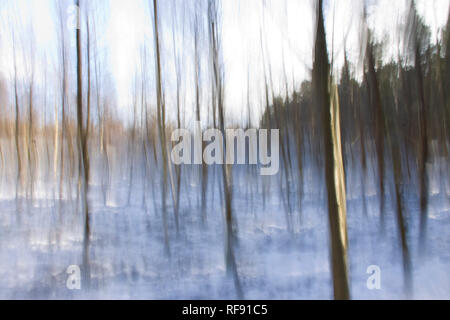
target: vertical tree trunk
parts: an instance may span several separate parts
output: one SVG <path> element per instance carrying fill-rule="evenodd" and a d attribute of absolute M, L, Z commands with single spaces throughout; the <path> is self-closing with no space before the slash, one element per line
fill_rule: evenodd
<path fill-rule="evenodd" d="M 225 260 L 227 273 L 231 275 L 233 279 L 238 299 L 243 299 L 243 293 L 238 274 L 236 261 L 234 253 L 234 241 L 235 235 L 232 207 L 232 176 L 231 165 L 227 165 L 225 152 L 226 148 L 225 122 L 223 89 L 223 80 L 219 65 L 220 54 L 219 51 L 219 36 L 218 31 L 217 4 L 215 0 L 210 0 L 208 4 L 208 12 L 210 39 L 210 43 L 212 54 L 212 66 L 214 77 L 214 85 L 213 89 L 217 98 L 217 106 L 219 121 L 219 129 L 222 133 L 224 140 L 223 150 L 222 154 L 223 158 L 222 173 L 225 208 L 226 239 L 225 240 Z"/>
<path fill-rule="evenodd" d="M 34 140 L 33 142 L 33 130 L 34 132 L 33 119 L 34 107 L 33 102 L 34 96 L 33 92 L 34 86 L 34 70 L 33 59 L 31 59 L 32 68 L 31 73 L 31 77 L 29 87 L 29 93 L 28 126 L 27 149 L 28 168 L 29 184 L 29 189 L 31 201 L 33 201 L 34 191 L 34 160 L 32 154 Z"/>
<path fill-rule="evenodd" d="M 15 144 L 17 156 L 17 171 L 16 194 L 16 199 L 18 198 L 18 194 L 20 189 L 22 176 L 22 169 L 21 154 L 19 141 L 20 127 L 20 116 L 19 99 L 18 86 L 17 63 L 14 32 L 13 33 L 13 42 L 14 64 L 14 84 L 15 118 Z"/>
<path fill-rule="evenodd" d="M 428 179 L 426 169 L 428 158 L 428 139 L 427 108 L 425 98 L 424 85 L 420 51 L 419 40 L 419 35 L 414 34 L 415 40 L 414 46 L 415 56 L 415 72 L 419 97 L 420 119 L 420 145 L 419 168 L 420 207 L 421 212 L 420 217 L 420 233 L 419 237 L 421 247 L 423 250 L 426 237 L 428 206 Z M 415 18 L 416 16 L 415 7 L 413 1 L 413 12 Z M 413 32 L 417 33 L 416 27 Z"/>
<path fill-rule="evenodd" d="M 89 184 L 89 162 L 87 146 L 87 137 L 85 129 L 83 127 L 83 92 L 82 69 L 82 42 L 80 28 L 81 28 L 80 5 L 80 1 L 76 0 L 76 5 L 78 9 L 78 25 L 76 30 L 76 34 L 77 84 L 77 142 L 79 158 L 79 182 L 81 186 L 82 209 L 84 220 L 83 251 L 83 273 L 84 279 L 83 283 L 89 288 L 90 284 L 89 248 L 90 244 L 90 222 L 87 196 Z"/>
<path fill-rule="evenodd" d="M 158 8 L 157 0 L 153 0 L 154 18 L 155 51 L 156 61 L 157 105 L 157 111 L 158 133 L 159 133 L 161 149 L 163 170 L 162 175 L 162 189 L 161 196 L 163 216 L 163 222 L 165 245 L 167 254 L 170 254 L 167 220 L 166 195 L 167 187 L 167 162 L 168 160 L 166 146 L 165 119 L 165 109 L 163 101 L 162 91 L 161 65 L 159 35 Z"/>
<path fill-rule="evenodd" d="M 60 164 L 59 187 L 59 199 L 62 199 L 63 186 L 64 178 L 64 139 L 70 140 L 66 136 L 66 108 L 67 86 L 67 69 L 66 54 L 65 31 L 65 19 L 62 5 L 60 4 L 59 12 L 59 16 L 61 39 L 61 56 L 62 72 L 61 113 L 61 117 L 60 154 Z M 57 141 L 55 144 L 55 153 L 57 150 Z M 56 175 L 56 166 L 55 164 L 55 177 Z M 55 156 L 56 161 L 58 156 Z"/>
<path fill-rule="evenodd" d="M 330 68 L 328 58 L 324 25 L 322 7 L 322 0 L 318 0 L 318 12 L 314 62 L 313 69 L 313 77 L 314 97 L 322 115 L 324 147 L 325 149 L 325 172 L 328 202 L 328 211 L 330 232 L 331 250 L 331 262 L 333 278 L 334 296 L 335 299 L 350 299 L 350 293 L 348 279 L 348 272 L 347 249 L 348 245 L 346 219 L 346 198 L 344 172 L 342 159 L 339 106 L 337 96 L 336 87 L 331 84 L 330 73 Z M 333 101 L 330 100 L 330 87 L 332 87 Z"/>
<path fill-rule="evenodd" d="M 384 149 L 385 149 L 384 134 L 385 130 L 384 125 L 384 112 L 382 106 L 377 76 L 375 69 L 375 63 L 371 41 L 369 36 L 367 48 L 368 79 L 368 84 L 371 104 L 374 109 L 375 115 L 375 143 L 377 158 L 379 181 L 380 212 L 380 219 L 382 227 L 384 226 L 384 213 L 385 199 L 384 176 L 385 172 Z"/>

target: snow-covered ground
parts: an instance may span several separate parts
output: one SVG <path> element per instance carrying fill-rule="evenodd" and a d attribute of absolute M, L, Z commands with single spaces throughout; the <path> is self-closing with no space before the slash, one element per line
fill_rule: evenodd
<path fill-rule="evenodd" d="M 224 299 L 236 297 L 233 282 L 226 275 L 224 253 L 224 220 L 221 202 L 219 171 L 213 167 L 209 172 L 206 223 L 201 222 L 201 185 L 197 171 L 183 168 L 180 207 L 180 230 L 176 233 L 170 187 L 167 193 L 167 207 L 170 254 L 165 253 L 159 179 L 160 172 L 156 170 L 145 176 L 138 158 L 135 163 L 131 192 L 126 160 L 111 163 L 111 177 L 104 200 L 99 176 L 94 173 L 89 193 L 92 235 L 90 253 L 92 280 L 90 289 L 70 290 L 66 287 L 69 265 L 82 265 L 82 218 L 77 200 L 76 179 L 67 185 L 73 185 L 70 195 L 66 187 L 61 200 L 54 180 L 41 177 L 35 183 L 33 201 L 22 196 L 15 200 L 14 174 L 3 171 L 0 188 L 0 299 L 65 299 L 96 298 L 105 299 Z M 266 179 L 252 173 L 251 167 L 235 166 L 233 183 L 233 205 L 237 228 L 236 256 L 238 272 L 246 299 L 332 299 L 332 289 L 329 258 L 328 222 L 322 176 L 313 166 L 304 168 L 303 196 L 300 204 L 297 175 L 291 175 L 289 182 L 289 194 L 282 174 Z M 442 158 L 440 165 L 431 166 L 430 204 L 426 248 L 420 255 L 418 239 L 419 210 L 414 178 L 403 187 L 405 208 L 408 224 L 408 239 L 412 260 L 412 293 L 405 293 L 401 254 L 390 181 L 387 181 L 386 216 L 384 229 L 380 226 L 378 197 L 371 168 L 367 179 L 365 212 L 361 194 L 361 174 L 357 164 L 347 163 L 347 203 L 351 297 L 357 299 L 450 298 L 450 198 L 449 185 L 438 169 L 449 164 Z M 368 290 L 366 283 L 369 276 L 366 272 L 369 265 L 378 265 L 381 271 L 381 290 Z M 292 210 L 287 210 L 287 198 Z"/>

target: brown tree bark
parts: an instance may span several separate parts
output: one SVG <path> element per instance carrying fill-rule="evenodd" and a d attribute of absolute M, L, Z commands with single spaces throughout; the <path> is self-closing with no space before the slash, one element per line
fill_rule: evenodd
<path fill-rule="evenodd" d="M 325 153 L 325 173 L 328 203 L 328 211 L 330 232 L 331 250 L 331 260 L 334 294 L 334 298 L 339 300 L 350 298 L 350 293 L 348 279 L 348 267 L 347 250 L 348 246 L 346 218 L 346 197 L 344 173 L 341 146 L 340 120 L 339 107 L 336 87 L 332 83 L 330 76 L 330 69 L 327 50 L 323 16 L 323 0 L 318 0 L 318 5 L 317 30 L 315 44 L 315 52 L 313 68 L 313 77 L 314 99 L 316 99 L 317 106 L 322 114 L 323 132 L 323 138 Z M 334 88 L 333 93 L 333 101 L 330 97 L 330 87 Z"/>

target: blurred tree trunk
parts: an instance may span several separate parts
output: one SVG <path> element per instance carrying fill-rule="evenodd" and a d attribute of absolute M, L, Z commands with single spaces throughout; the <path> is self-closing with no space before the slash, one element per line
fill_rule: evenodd
<path fill-rule="evenodd" d="M 21 154 L 19 141 L 20 127 L 20 116 L 19 99 L 18 86 L 17 61 L 16 48 L 14 32 L 13 30 L 13 40 L 12 40 L 14 59 L 14 94 L 15 116 L 15 144 L 17 156 L 17 171 L 16 194 L 16 199 L 17 199 L 21 184 L 22 175 L 22 171 Z"/>
<path fill-rule="evenodd" d="M 334 294 L 334 299 L 349 299 L 350 295 L 348 275 L 347 246 L 348 248 L 346 217 L 346 197 L 344 171 L 342 159 L 339 106 L 336 86 L 332 84 L 332 80 L 330 77 L 330 69 L 327 51 L 323 15 L 323 0 L 318 0 L 318 5 L 317 30 L 315 44 L 315 52 L 313 68 L 313 78 L 314 98 L 322 115 L 323 131 L 323 137 L 325 152 L 325 172 L 328 202 L 328 211 L 330 232 L 331 250 L 331 260 Z M 330 98 L 330 88 L 332 91 L 333 99 Z"/>
<path fill-rule="evenodd" d="M 162 176 L 161 196 L 163 216 L 164 240 L 166 253 L 170 254 L 167 220 L 166 195 L 167 187 L 167 163 L 168 159 L 166 147 L 165 116 L 165 108 L 162 93 L 161 63 L 160 53 L 159 32 L 158 4 L 157 0 L 153 0 L 154 18 L 155 51 L 156 61 L 156 75 L 157 95 L 156 93 L 157 101 L 157 114 L 158 130 L 161 148 L 163 169 Z"/>
<path fill-rule="evenodd" d="M 67 86 L 67 69 L 66 54 L 65 31 L 65 20 L 63 8 L 62 4 L 59 4 L 59 14 L 61 45 L 61 57 L 62 71 L 61 106 L 61 133 L 60 142 L 61 146 L 60 153 L 60 165 L 59 188 L 59 199 L 62 199 L 63 186 L 64 176 L 64 140 L 66 137 L 66 108 Z M 58 142 L 56 139 L 55 146 L 55 153 L 58 147 Z M 55 166 L 55 177 L 56 175 L 56 164 Z M 55 156 L 56 161 L 58 156 Z M 69 140 L 69 137 L 66 138 Z"/>
<path fill-rule="evenodd" d="M 417 88 L 418 96 L 420 120 L 419 155 L 419 178 L 420 200 L 420 208 L 421 212 L 420 217 L 420 233 L 419 237 L 422 250 L 423 248 L 426 237 L 428 200 L 428 178 L 426 168 L 429 156 L 428 143 L 428 132 L 427 109 L 428 107 L 426 103 L 424 83 L 424 76 L 422 68 L 421 53 L 421 48 L 423 37 L 423 31 L 424 27 L 421 22 L 416 10 L 415 1 L 413 0 L 410 3 L 409 21 L 410 25 L 410 32 L 409 36 L 413 39 L 412 47 L 414 55 L 414 65 Z"/>
<path fill-rule="evenodd" d="M 33 115 L 34 111 L 34 82 L 35 78 L 34 61 L 34 53 L 32 39 L 30 42 L 30 77 L 28 87 L 28 129 L 27 127 L 28 133 L 26 141 L 27 149 L 28 170 L 29 186 L 29 194 L 32 202 L 33 201 L 34 189 L 34 170 L 35 160 L 33 156 L 34 133 L 33 135 L 34 127 Z"/>
<path fill-rule="evenodd" d="M 181 86 L 181 81 L 182 77 L 181 70 L 181 60 L 179 56 L 176 44 L 176 33 L 174 32 L 172 33 L 173 49 L 175 64 L 176 86 L 176 95 L 177 117 L 177 129 L 181 129 L 181 92 L 180 94 Z M 175 166 L 176 186 L 175 190 L 176 194 L 176 198 L 174 211 L 176 224 L 178 231 L 179 225 L 179 207 L 180 203 L 181 181 L 181 166 Z M 176 6 L 174 6 L 174 10 L 173 29 L 176 30 L 177 13 Z M 184 37 L 184 27 L 182 32 Z"/>
<path fill-rule="evenodd" d="M 238 299 L 243 299 L 243 293 L 238 274 L 236 260 L 234 252 L 235 238 L 235 230 L 232 205 L 232 170 L 231 165 L 226 164 L 226 157 L 225 153 L 226 147 L 224 97 L 223 75 L 220 69 L 220 39 L 217 13 L 219 8 L 216 0 L 209 0 L 208 7 L 209 30 L 210 40 L 210 46 L 212 62 L 212 66 L 214 77 L 214 85 L 213 89 L 216 99 L 219 122 L 219 129 L 222 133 L 224 140 L 222 154 L 223 158 L 222 171 L 223 188 L 225 207 L 226 239 L 225 242 L 225 260 L 227 273 L 232 276 Z"/>
<path fill-rule="evenodd" d="M 373 46 L 371 42 L 370 31 L 369 32 L 369 37 L 367 47 L 367 62 L 368 70 L 367 81 L 370 104 L 372 107 L 375 114 L 375 143 L 377 159 L 379 180 L 380 213 L 380 217 L 382 228 L 384 224 L 385 191 L 384 183 L 385 169 L 385 157 L 384 153 L 385 147 L 384 135 L 385 131 L 384 120 L 385 119 L 377 77 L 375 67 L 375 60 L 373 50 Z"/>
<path fill-rule="evenodd" d="M 81 187 L 82 209 L 84 220 L 83 251 L 83 273 L 84 279 L 83 283 L 88 287 L 90 286 L 90 273 L 89 256 L 90 234 L 90 221 L 87 197 L 89 182 L 89 161 L 87 145 L 87 131 L 83 127 L 83 92 L 82 69 L 82 41 L 80 27 L 81 29 L 80 1 L 76 0 L 75 3 L 78 9 L 78 25 L 76 31 L 76 48 L 77 82 L 77 142 L 79 157 L 79 183 Z"/>

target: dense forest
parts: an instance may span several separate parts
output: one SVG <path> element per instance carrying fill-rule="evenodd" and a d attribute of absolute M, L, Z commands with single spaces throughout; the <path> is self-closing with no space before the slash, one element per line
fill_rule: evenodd
<path fill-rule="evenodd" d="M 40 43 L 31 24 L 11 15 L 20 5 L 8 2 L 1 5 L 1 23 L 10 27 L 0 29 L 0 51 L 13 63 L 0 71 L 0 266 L 0 298 L 160 298 L 243 299 L 449 298 L 450 195 L 449 172 L 450 104 L 450 9 L 446 1 L 447 23 L 435 34 L 419 12 L 415 0 L 407 0 L 396 31 L 398 47 L 377 36 L 371 25 L 371 4 L 360 1 L 354 13 L 360 24 L 353 26 L 362 41 L 348 49 L 345 35 L 340 48 L 343 64 L 335 57 L 335 31 L 331 1 L 307 1 L 311 11 L 302 14 L 313 17 L 310 60 L 305 77 L 299 79 L 285 69 L 285 61 L 274 61 L 263 19 L 257 36 L 261 63 L 257 68 L 261 77 L 241 69 L 241 82 L 247 86 L 240 109 L 232 108 L 227 91 L 230 83 L 224 41 L 227 31 L 222 0 L 163 1 L 145 1 L 150 35 L 144 35 L 132 56 L 136 58 L 131 88 L 123 89 L 113 73 L 104 33 L 109 1 L 50 1 L 52 23 L 55 27 L 50 56 L 37 54 Z M 174 164 L 171 157 L 174 130 L 184 128 L 201 131 L 214 128 L 223 133 L 228 129 L 279 129 L 279 172 L 272 176 L 259 175 L 260 164 Z M 381 267 L 381 290 L 368 290 L 366 269 L 372 265 Z M 81 290 L 69 290 L 66 283 L 69 267 L 76 265 L 81 271 Z M 128 89 L 127 112 L 121 111 L 120 93 Z M 275 64 L 283 66 L 280 77 L 274 77 Z M 200 146 L 201 155 L 208 148 L 205 140 Z M 250 139 L 245 149 L 251 154 Z"/>

